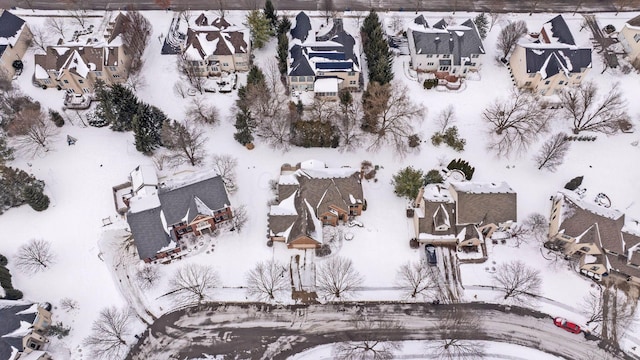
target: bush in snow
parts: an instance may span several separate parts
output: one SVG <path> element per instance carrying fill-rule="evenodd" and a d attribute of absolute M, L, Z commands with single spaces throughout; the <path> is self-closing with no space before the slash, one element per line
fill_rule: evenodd
<path fill-rule="evenodd" d="M 44 188 L 44 182 L 36 178 L 17 168 L 5 167 L 0 166 L 0 214 L 10 208 L 20 206 L 28 202 L 25 195 L 37 192 L 41 193 Z M 25 191 L 28 188 L 34 188 L 31 190 Z M 40 199 L 41 202 L 45 202 L 45 200 Z M 37 196 L 34 194 L 34 201 Z"/>
<path fill-rule="evenodd" d="M 35 186 L 29 186 L 24 189 L 24 195 L 25 200 L 34 210 L 39 212 L 47 209 L 49 205 L 50 201 L 49 197 L 43 193 L 43 189 Z"/>

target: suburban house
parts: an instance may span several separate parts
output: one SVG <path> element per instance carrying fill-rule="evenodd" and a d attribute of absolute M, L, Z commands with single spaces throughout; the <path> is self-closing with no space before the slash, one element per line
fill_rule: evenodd
<path fill-rule="evenodd" d="M 358 56 L 355 50 L 355 39 L 343 29 L 342 19 L 333 19 L 331 27 L 324 27 L 322 33 L 313 30 L 309 18 L 303 11 L 297 15 L 289 34 L 289 52 L 287 78 L 291 93 L 313 92 L 315 96 L 337 101 L 339 91 L 343 89 L 354 90 L 359 90 L 362 85 L 360 78 L 361 74 Z"/>
<path fill-rule="evenodd" d="M 469 19 L 458 25 L 449 24 L 443 19 L 430 26 L 421 14 L 408 26 L 407 33 L 412 70 L 434 73 L 440 79 L 448 76 L 461 77 L 466 77 L 469 72 L 478 72 L 485 50 L 479 33 L 473 21 Z"/>
<path fill-rule="evenodd" d="M 16 60 L 21 61 L 32 40 L 32 33 L 24 20 L 6 10 L 0 10 L 2 13 L 0 16 L 0 76 L 5 76 L 10 79 L 15 75 L 16 69 L 13 64 Z"/>
<path fill-rule="evenodd" d="M 594 200 L 587 199 L 573 191 L 561 190 L 553 197 L 552 209 L 550 217 L 549 239 L 545 245 L 549 249 L 561 252 L 565 256 L 578 260 L 580 274 L 600 281 L 604 276 L 615 275 L 620 277 L 640 285 L 640 221 L 626 218 L 625 214 L 616 209 L 610 208 L 610 202 L 602 202 L 602 195 L 597 196 Z"/>
<path fill-rule="evenodd" d="M 469 251 L 478 251 L 486 238 L 490 238 L 497 229 L 507 230 L 511 224 L 517 221 L 517 193 L 506 183 L 452 182 L 447 186 L 440 184 L 429 184 L 421 189 L 415 202 L 414 217 L 414 227 L 417 240 L 422 243 L 449 245 L 456 245 L 458 250 Z"/>
<path fill-rule="evenodd" d="M 17 360 L 51 360 L 52 358 L 46 350 L 49 341 L 46 337 L 49 326 L 52 324 L 51 313 L 51 306 L 49 303 L 37 304 L 32 304 L 21 301 L 15 301 L 3 300 L 3 304 L 0 307 L 0 359 Z"/>
<path fill-rule="evenodd" d="M 119 13 L 114 20 L 110 21 L 103 34 L 95 34 L 93 25 L 83 30 L 75 32 L 70 41 L 60 39 L 56 46 L 48 46 L 45 54 L 36 54 L 34 59 L 35 67 L 33 79 L 34 83 L 44 88 L 56 88 L 70 93 L 85 94 L 93 93 L 96 81 L 101 80 L 107 85 L 125 82 L 128 77 L 131 60 L 123 43 L 122 34 L 125 19 L 125 15 Z"/>
<path fill-rule="evenodd" d="M 629 60 L 636 68 L 640 68 L 640 15 L 631 19 L 624 24 L 618 35 L 618 38 L 629 58 Z"/>
<path fill-rule="evenodd" d="M 248 71 L 250 65 L 251 47 L 250 34 L 248 29 L 230 24 L 224 17 L 214 17 L 203 12 L 194 19 L 189 20 L 185 43 L 182 47 L 182 55 L 187 64 L 196 76 L 217 76 L 223 72 Z"/>
<path fill-rule="evenodd" d="M 315 160 L 309 160 L 293 166 L 286 164 L 281 167 L 281 172 L 277 186 L 277 195 L 276 204 L 271 206 L 268 219 L 269 232 L 268 236 L 270 240 L 284 242 L 288 248 L 301 249 L 310 249 L 319 248 L 323 243 L 323 226 L 336 226 L 360 215 L 365 208 L 366 203 L 363 197 L 363 192 L 359 170 L 349 167 L 329 168 L 322 162 Z"/>
<path fill-rule="evenodd" d="M 558 15 L 544 24 L 539 32 L 529 34 L 521 38 L 516 45 L 509 60 L 510 67 L 515 84 L 518 88 L 529 90 L 541 95 L 553 95 L 567 86 L 579 86 L 592 66 L 592 49 L 590 45 L 586 46 L 577 45 L 567 24 L 562 16 Z"/>
<path fill-rule="evenodd" d="M 121 212 L 125 209 L 126 216 L 139 257 L 146 262 L 167 262 L 180 257 L 186 238 L 212 233 L 218 228 L 230 226 L 229 222 L 233 215 L 225 186 L 221 177 L 210 174 L 198 174 L 188 178 L 159 182 L 153 166 L 139 166 L 130 173 L 130 182 L 114 187 L 114 197 L 117 209 Z"/>

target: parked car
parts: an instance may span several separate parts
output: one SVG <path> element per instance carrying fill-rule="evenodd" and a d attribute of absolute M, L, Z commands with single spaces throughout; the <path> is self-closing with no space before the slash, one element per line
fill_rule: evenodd
<path fill-rule="evenodd" d="M 554 317 L 554 324 L 559 327 L 567 331 L 572 333 L 577 334 L 581 332 L 581 330 L 580 326 L 574 323 L 570 322 L 565 319 L 560 317 L 556 317 L 555 319 Z"/>
<path fill-rule="evenodd" d="M 433 266 L 437 265 L 437 259 L 435 246 L 430 244 L 426 244 L 428 245 L 425 245 L 425 250 L 427 261 L 428 264 Z"/>

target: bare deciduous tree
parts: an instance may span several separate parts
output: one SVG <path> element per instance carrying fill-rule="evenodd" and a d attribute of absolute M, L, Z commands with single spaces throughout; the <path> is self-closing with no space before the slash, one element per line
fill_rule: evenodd
<path fill-rule="evenodd" d="M 136 275 L 136 279 L 139 286 L 143 289 L 150 289 L 154 287 L 158 281 L 160 276 L 159 272 L 157 267 L 150 264 L 145 264 L 137 271 Z"/>
<path fill-rule="evenodd" d="M 171 290 L 168 294 L 181 304 L 200 304 L 204 301 L 211 298 L 212 292 L 219 284 L 219 278 L 216 272 L 212 267 L 196 264 L 188 264 L 177 270 L 170 282 L 170 286 Z"/>
<path fill-rule="evenodd" d="M 220 117 L 218 109 L 214 106 L 206 103 L 203 98 L 199 97 L 194 97 L 186 112 L 187 117 L 195 122 L 199 122 L 214 125 L 220 123 Z"/>
<path fill-rule="evenodd" d="M 187 162 L 194 166 L 201 164 L 206 155 L 206 143 L 207 139 L 203 131 L 199 128 L 190 120 L 186 120 L 183 125 L 174 121 L 173 123 L 166 122 L 161 131 L 161 137 L 163 145 L 171 151 L 170 162 L 174 165 L 178 165 Z"/>
<path fill-rule="evenodd" d="M 184 99 L 188 95 L 187 93 L 188 89 L 184 82 L 179 80 L 174 83 L 173 89 L 174 93 Z"/>
<path fill-rule="evenodd" d="M 519 20 L 514 22 L 510 22 L 504 27 L 502 29 L 498 37 L 497 44 L 497 49 L 501 51 L 504 58 L 506 58 L 512 49 L 517 43 L 522 36 L 527 33 L 527 29 L 526 22 L 522 20 Z"/>
<path fill-rule="evenodd" d="M 511 238 L 515 244 L 515 247 L 519 247 L 523 244 L 528 243 L 531 238 L 531 229 L 523 225 L 517 224 L 512 227 L 510 231 Z"/>
<path fill-rule="evenodd" d="M 573 121 L 573 132 L 577 134 L 582 131 L 590 131 L 599 132 L 607 134 L 614 134 L 619 128 L 618 121 L 629 119 L 626 103 L 620 90 L 620 87 L 614 84 L 610 90 L 602 97 L 598 96 L 598 90 L 594 83 L 590 82 L 586 82 L 577 87 L 565 88 L 559 95 L 563 107 L 562 112 Z"/>
<path fill-rule="evenodd" d="M 143 55 L 150 37 L 152 29 L 151 25 L 148 19 L 143 16 L 140 12 L 135 10 L 131 11 L 127 11 L 122 24 L 122 38 L 123 44 L 129 53 L 130 60 L 131 58 L 130 72 L 133 74 L 137 73 L 142 68 L 144 56 Z"/>
<path fill-rule="evenodd" d="M 440 128 L 440 133 L 444 133 L 447 128 L 455 123 L 456 120 L 455 115 L 455 109 L 453 105 L 449 105 L 441 111 L 438 115 L 436 121 Z"/>
<path fill-rule="evenodd" d="M 31 108 L 27 108 L 17 112 L 15 119 L 8 125 L 8 134 L 15 137 L 17 141 L 17 145 L 24 150 L 31 151 L 35 154 L 42 150 L 46 152 L 51 141 L 59 132 L 59 130 L 52 121 L 49 120 L 46 113 L 40 109 Z"/>
<path fill-rule="evenodd" d="M 138 71 L 139 72 L 131 72 L 127 78 L 126 82 L 125 84 L 135 92 L 142 89 L 146 87 L 147 83 L 145 78 L 143 74 L 142 73 Z"/>
<path fill-rule="evenodd" d="M 217 154 L 213 156 L 212 162 L 213 168 L 219 176 L 220 175 L 228 191 L 232 192 L 236 190 L 236 168 L 238 164 L 238 159 L 228 154 Z"/>
<path fill-rule="evenodd" d="M 603 293 L 602 288 L 598 287 L 596 289 L 592 289 L 584 296 L 580 306 L 587 319 L 586 325 L 593 323 L 601 323 L 603 319 Z"/>
<path fill-rule="evenodd" d="M 438 279 L 431 267 L 425 265 L 421 260 L 417 262 L 409 262 L 402 265 L 398 271 L 396 283 L 402 290 L 406 298 L 414 299 L 419 295 L 425 297 L 438 288 Z"/>
<path fill-rule="evenodd" d="M 93 358 L 98 359 L 115 359 L 123 357 L 127 353 L 129 346 L 125 339 L 131 334 L 131 314 L 128 309 L 120 310 L 114 307 L 104 308 L 100 313 L 97 319 L 93 322 L 91 335 L 84 339 L 84 344 L 87 345 Z"/>
<path fill-rule="evenodd" d="M 570 144 L 564 133 L 556 133 L 544 142 L 539 152 L 535 157 L 536 164 L 539 170 L 545 168 L 554 173 L 563 162 L 564 158 L 570 147 Z"/>
<path fill-rule="evenodd" d="M 357 101 L 351 101 L 353 102 L 340 107 L 341 111 L 336 118 L 335 123 L 335 128 L 340 140 L 340 151 L 353 151 L 361 147 L 363 139 L 363 135 L 360 126 L 360 120 L 363 116 L 363 112 L 361 103 Z"/>
<path fill-rule="evenodd" d="M 356 359 L 369 360 L 385 360 L 395 358 L 395 353 L 402 349 L 402 343 L 390 340 L 390 335 L 402 328 L 402 324 L 396 321 L 387 318 L 373 317 L 364 312 L 353 315 L 351 319 L 353 326 L 358 333 L 363 335 L 363 339 L 356 341 L 350 340 L 336 343 L 333 349 L 333 355 L 336 359 L 345 360 L 352 360 Z"/>
<path fill-rule="evenodd" d="M 241 205 L 233 208 L 233 214 L 232 223 L 234 228 L 239 234 L 245 225 L 248 220 L 248 216 L 247 212 L 246 207 L 245 205 Z"/>
<path fill-rule="evenodd" d="M 386 143 L 391 144 L 398 155 L 402 157 L 406 155 L 408 151 L 408 137 L 414 134 L 414 123 L 425 115 L 425 109 L 420 105 L 413 103 L 408 93 L 408 88 L 397 83 L 382 85 L 375 83 L 370 83 L 366 93 L 363 97 L 363 104 L 365 107 L 365 118 L 367 118 L 367 129 L 374 134 L 374 138 L 371 144 L 369 145 L 368 150 L 377 151 Z"/>
<path fill-rule="evenodd" d="M 318 291 L 327 299 L 344 299 L 352 296 L 356 288 L 363 282 L 363 278 L 355 269 L 351 260 L 340 256 L 337 256 L 319 264 L 316 268 L 316 286 Z"/>
<path fill-rule="evenodd" d="M 16 256 L 16 266 L 21 270 L 27 273 L 33 274 L 48 269 L 55 261 L 55 256 L 51 249 L 51 245 L 50 242 L 40 239 L 33 239 L 28 242 L 29 243 L 21 245 Z"/>
<path fill-rule="evenodd" d="M 67 0 L 70 6 L 67 12 L 68 16 L 72 18 L 76 23 L 84 29 L 86 25 L 88 12 L 87 13 L 86 7 L 85 0 Z"/>
<path fill-rule="evenodd" d="M 530 235 L 534 238 L 541 243 L 546 242 L 549 229 L 549 223 L 548 218 L 543 215 L 539 213 L 530 213 L 522 222 L 523 226 L 530 230 Z"/>
<path fill-rule="evenodd" d="M 285 266 L 278 262 L 271 260 L 272 261 L 260 262 L 251 270 L 247 274 L 247 291 L 250 296 L 260 301 L 270 301 L 275 299 L 277 295 L 286 291 L 290 286 L 289 275 Z"/>
<path fill-rule="evenodd" d="M 496 12 L 492 10 L 492 11 L 489 12 L 490 20 L 491 18 L 490 22 L 489 31 L 491 31 L 495 25 L 501 18 L 501 14 Z"/>
<path fill-rule="evenodd" d="M 442 339 L 428 342 L 426 348 L 428 354 L 434 358 L 439 359 L 456 359 L 470 360 L 483 359 L 485 356 L 484 344 L 480 342 L 466 339 L 481 331 L 481 321 L 477 314 L 472 310 L 455 307 L 446 311 L 443 316 L 438 322 L 438 327 L 442 333 Z"/>
<path fill-rule="evenodd" d="M 60 308 L 65 311 L 68 312 L 75 311 L 79 309 L 79 305 L 77 301 L 73 299 L 67 297 L 60 299 Z"/>
<path fill-rule="evenodd" d="M 550 122 L 552 118 L 552 113 L 548 110 L 541 107 L 536 100 L 531 95 L 514 90 L 510 97 L 496 100 L 483 111 L 482 116 L 485 121 L 490 125 L 490 134 L 492 138 L 488 146 L 498 154 L 503 156 L 524 151 L 536 140 L 540 133 L 547 131 Z"/>
<path fill-rule="evenodd" d="M 47 46 L 50 42 L 50 35 L 43 27 L 33 24 L 30 28 L 32 35 L 32 46 L 36 49 L 46 53 Z"/>
<path fill-rule="evenodd" d="M 314 99 L 314 101 L 311 107 L 307 113 L 308 119 L 313 121 L 332 122 L 337 115 L 338 111 L 338 106 L 336 102 L 323 98 L 319 97 Z"/>
<path fill-rule="evenodd" d="M 46 19 L 45 24 L 48 30 L 57 35 L 64 40 L 65 34 L 69 25 L 68 24 L 65 18 L 61 17 L 51 16 Z"/>
<path fill-rule="evenodd" d="M 492 277 L 495 284 L 504 294 L 503 300 L 512 299 L 517 302 L 526 302 L 526 296 L 535 295 L 539 293 L 542 282 L 540 271 L 530 267 L 520 260 L 515 260 L 510 262 L 501 264 L 497 269 L 496 272 Z"/>
<path fill-rule="evenodd" d="M 191 65 L 190 61 L 186 59 L 185 54 L 176 57 L 176 62 L 178 69 L 186 78 L 191 86 L 202 95 L 204 92 L 204 88 L 206 79 L 202 75 L 196 66 Z"/>

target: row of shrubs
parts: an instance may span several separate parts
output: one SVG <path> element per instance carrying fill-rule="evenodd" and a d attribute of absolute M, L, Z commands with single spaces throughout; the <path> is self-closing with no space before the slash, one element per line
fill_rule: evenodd
<path fill-rule="evenodd" d="M 14 289 L 12 283 L 11 278 L 12 278 L 10 273 L 6 266 L 8 263 L 8 259 L 0 253 L 0 285 L 4 290 L 5 294 L 4 299 L 11 300 L 18 300 L 22 298 L 23 294 L 20 290 Z"/>
<path fill-rule="evenodd" d="M 595 141 L 597 138 L 597 136 L 573 136 L 565 135 L 564 140 L 567 141 Z"/>

